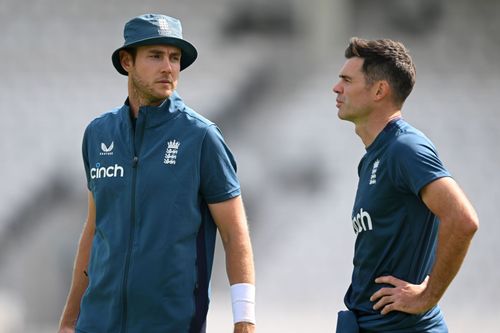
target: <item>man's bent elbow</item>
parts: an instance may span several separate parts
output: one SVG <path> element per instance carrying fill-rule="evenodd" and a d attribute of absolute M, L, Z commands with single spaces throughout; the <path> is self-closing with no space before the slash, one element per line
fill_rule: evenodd
<path fill-rule="evenodd" d="M 476 214 L 474 214 L 465 219 L 463 224 L 462 222 L 462 227 L 464 234 L 465 234 L 471 238 L 472 238 L 479 228 L 479 220 Z"/>

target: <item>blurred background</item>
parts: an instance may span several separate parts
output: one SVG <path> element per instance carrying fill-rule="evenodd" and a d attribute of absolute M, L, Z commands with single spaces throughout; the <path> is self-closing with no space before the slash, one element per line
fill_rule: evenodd
<path fill-rule="evenodd" d="M 70 284 L 73 260 L 86 212 L 86 190 L 80 146 L 84 128 L 90 120 L 126 100 L 126 77 L 117 74 L 110 61 L 111 53 L 123 43 L 123 25 L 129 18 L 152 11 L 181 18 L 185 37 L 199 49 L 199 60 L 182 74 L 178 91 L 189 106 L 218 124 L 237 158 L 254 247 L 257 273 L 257 315 L 259 332 L 334 332 L 337 311 L 343 308 L 343 296 L 349 284 L 355 237 L 349 220 L 357 182 L 356 167 L 365 150 L 352 125 L 338 120 L 332 88 L 344 59 L 343 53 L 350 36 L 399 39 L 410 49 L 417 67 L 417 83 L 403 110 L 406 119 L 427 134 L 436 145 L 445 164 L 469 196 L 479 214 L 481 225 L 463 267 L 440 303 L 451 332 L 494 332 L 500 324 L 500 257 L 498 253 L 500 174 L 500 96 L 500 2 L 493 0 L 280 0 L 132 1 L 64 0 L 0 0 L 1 71 L 0 90 L 0 162 L 3 179 L 0 188 L 0 333 L 55 332 Z M 230 332 L 232 328 L 229 290 L 219 242 L 212 284 L 212 302 L 207 325 L 210 333 Z"/>

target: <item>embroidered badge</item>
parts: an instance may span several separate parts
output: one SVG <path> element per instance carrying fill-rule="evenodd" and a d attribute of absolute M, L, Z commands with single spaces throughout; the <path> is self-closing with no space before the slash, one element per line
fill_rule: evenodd
<path fill-rule="evenodd" d="M 369 185 L 373 185 L 376 184 L 377 172 L 379 165 L 380 162 L 378 158 L 374 163 L 373 166 L 370 179 L 369 181 Z"/>
<path fill-rule="evenodd" d="M 163 163 L 167 165 L 175 165 L 176 163 L 177 156 L 180 143 L 174 139 L 175 140 L 168 141 L 167 144 L 167 148 L 164 157 Z"/>
<path fill-rule="evenodd" d="M 159 30 L 158 28 L 158 33 L 163 36 L 168 36 L 173 35 L 172 30 L 169 25 L 166 19 L 161 18 L 161 19 L 158 20 L 158 24 Z"/>

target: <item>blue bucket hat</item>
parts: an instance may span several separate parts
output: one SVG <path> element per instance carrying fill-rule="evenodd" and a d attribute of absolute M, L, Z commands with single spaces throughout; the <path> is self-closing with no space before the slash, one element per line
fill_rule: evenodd
<path fill-rule="evenodd" d="M 170 45 L 178 47 L 181 51 L 181 70 L 185 69 L 194 62 L 197 57 L 197 50 L 192 44 L 183 39 L 181 22 L 177 19 L 165 15 L 153 14 L 145 14 L 134 18 L 127 22 L 124 28 L 124 37 L 125 41 L 123 46 L 114 51 L 112 55 L 112 61 L 114 66 L 118 72 L 124 75 L 128 75 L 127 71 L 121 66 L 119 51 L 127 48 L 148 45 Z"/>

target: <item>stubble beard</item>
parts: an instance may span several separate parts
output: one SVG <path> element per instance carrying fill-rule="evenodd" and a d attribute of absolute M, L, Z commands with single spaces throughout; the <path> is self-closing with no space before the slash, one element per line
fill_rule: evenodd
<path fill-rule="evenodd" d="M 349 116 L 345 110 L 341 110 L 339 107 L 337 114 L 338 118 L 345 121 L 350 121 Z M 341 105 L 344 106 L 345 108 L 345 105 Z"/>
<path fill-rule="evenodd" d="M 136 75 L 129 73 L 132 85 L 132 92 L 131 92 L 138 101 L 140 106 L 147 106 L 158 105 L 162 103 L 165 99 L 170 97 L 170 94 L 160 95 L 156 94 L 152 84 L 149 84 Z"/>

